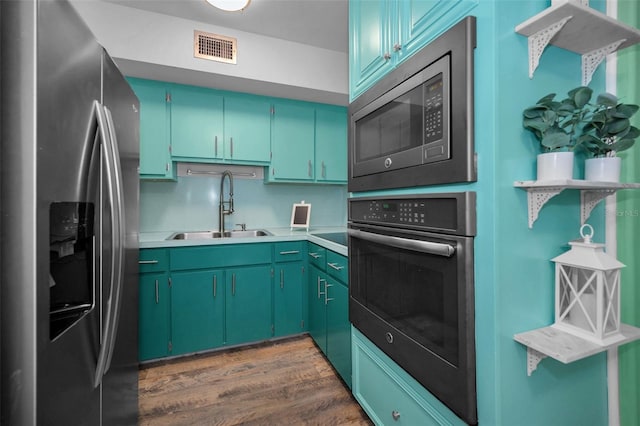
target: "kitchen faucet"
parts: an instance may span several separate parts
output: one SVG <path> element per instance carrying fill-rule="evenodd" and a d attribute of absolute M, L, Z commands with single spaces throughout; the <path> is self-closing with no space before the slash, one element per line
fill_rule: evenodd
<path fill-rule="evenodd" d="M 220 191 L 219 214 L 219 230 L 222 236 L 224 233 L 224 215 L 229 215 L 234 212 L 233 203 L 233 176 L 230 170 L 225 170 L 222 174 L 220 185 Z M 225 177 L 229 178 L 229 197 L 228 201 L 224 201 L 223 193 Z M 225 211 L 225 203 L 228 207 Z"/>

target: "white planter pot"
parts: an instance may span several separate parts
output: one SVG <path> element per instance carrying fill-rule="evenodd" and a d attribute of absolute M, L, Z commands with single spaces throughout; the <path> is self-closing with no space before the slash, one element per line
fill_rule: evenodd
<path fill-rule="evenodd" d="M 591 181 L 620 182 L 621 161 L 621 157 L 605 157 L 603 158 L 593 158 L 585 160 L 585 180 Z"/>
<path fill-rule="evenodd" d="M 551 152 L 537 155 L 537 180 L 541 181 L 573 179 L 573 174 L 574 152 Z"/>

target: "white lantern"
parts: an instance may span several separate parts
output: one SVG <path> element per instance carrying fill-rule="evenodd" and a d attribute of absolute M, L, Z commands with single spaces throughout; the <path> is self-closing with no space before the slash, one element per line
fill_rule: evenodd
<path fill-rule="evenodd" d="M 604 244 L 592 243 L 593 228 L 586 224 L 579 229 L 583 240 L 570 241 L 571 250 L 552 259 L 556 263 L 555 290 L 555 320 L 554 327 L 602 345 L 610 345 L 625 339 L 620 332 L 620 269 L 626 265 L 604 252 Z M 590 228 L 590 234 L 585 234 L 585 228 Z"/>

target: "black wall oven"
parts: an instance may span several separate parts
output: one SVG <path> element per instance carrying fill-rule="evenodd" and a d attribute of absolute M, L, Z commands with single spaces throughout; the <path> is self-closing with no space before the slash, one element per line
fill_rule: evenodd
<path fill-rule="evenodd" d="M 475 17 L 467 17 L 400 65 L 355 100 L 349 107 L 349 173 L 348 188 L 351 192 L 456 182 L 476 181 L 475 151 L 473 133 L 473 54 L 476 42 Z"/>
<path fill-rule="evenodd" d="M 351 323 L 406 371 L 468 424 L 477 424 L 475 374 L 474 282 L 473 243 L 475 232 L 475 192 L 409 195 L 383 198 L 350 198 L 349 203 L 349 285 L 350 291 L 349 314 Z"/>

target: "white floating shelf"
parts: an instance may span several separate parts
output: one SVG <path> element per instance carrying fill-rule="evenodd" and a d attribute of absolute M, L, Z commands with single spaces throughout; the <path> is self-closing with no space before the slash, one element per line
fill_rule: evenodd
<path fill-rule="evenodd" d="M 546 357 L 551 357 L 563 363 L 567 364 L 627 343 L 640 339 L 640 328 L 625 324 L 621 324 L 620 334 L 624 337 L 614 343 L 607 345 L 601 345 L 550 326 L 514 335 L 514 340 L 526 346 L 527 346 L 527 372 L 529 376 L 535 371 L 539 362 Z"/>
<path fill-rule="evenodd" d="M 527 37 L 529 42 L 529 77 L 533 79 L 533 74 L 544 49 L 550 44 L 582 55 L 582 82 L 584 86 L 588 84 L 595 69 L 605 59 L 606 55 L 633 45 L 640 42 L 640 30 L 620 22 L 588 6 L 572 0 L 552 1 L 552 6 L 515 27 L 517 33 Z"/>
<path fill-rule="evenodd" d="M 539 213 L 543 206 L 553 197 L 566 189 L 576 189 L 581 191 L 581 224 L 584 224 L 588 219 L 592 211 L 601 200 L 621 189 L 636 189 L 640 188 L 640 183 L 624 183 L 602 182 L 579 180 L 554 180 L 550 181 L 518 181 L 514 182 L 514 187 L 525 189 L 527 191 L 528 209 L 528 224 L 529 228 L 533 228 L 533 223 L 537 220 Z"/>

